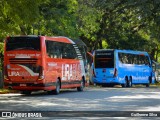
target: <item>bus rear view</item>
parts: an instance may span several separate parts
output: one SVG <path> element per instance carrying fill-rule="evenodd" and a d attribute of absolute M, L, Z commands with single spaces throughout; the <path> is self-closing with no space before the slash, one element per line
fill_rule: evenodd
<path fill-rule="evenodd" d="M 114 50 L 96 50 L 94 53 L 94 67 L 93 71 L 94 79 L 94 83 L 98 84 L 103 86 L 110 85 L 112 86 L 114 81 L 114 78 L 116 74 L 116 70 L 114 68 Z"/>
<path fill-rule="evenodd" d="M 27 88 L 27 86 L 33 87 L 36 86 L 40 85 L 41 83 L 40 79 L 43 79 L 43 73 L 41 51 L 40 41 L 40 37 L 36 36 L 29 37 L 25 36 L 20 36 L 22 37 L 8 37 L 5 42 L 4 64 L 4 86 L 7 88 L 9 88 L 18 90 L 22 90 L 23 93 L 29 92 Z M 23 91 L 24 88 L 25 91 Z"/>
<path fill-rule="evenodd" d="M 60 37 L 38 36 L 16 36 L 14 37 L 8 37 L 5 42 L 4 59 L 4 87 L 13 89 L 21 91 L 22 94 L 29 94 L 33 91 L 43 90 L 50 94 L 56 94 L 56 95 L 60 93 L 60 89 L 75 88 L 79 91 L 83 91 L 83 88 L 88 85 L 87 68 L 85 45 L 80 44 L 76 44 L 77 41 L 75 42 L 68 38 L 59 36 Z"/>

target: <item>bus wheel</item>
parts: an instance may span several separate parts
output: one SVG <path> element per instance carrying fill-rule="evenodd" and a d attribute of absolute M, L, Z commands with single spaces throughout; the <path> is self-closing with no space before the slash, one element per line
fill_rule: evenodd
<path fill-rule="evenodd" d="M 130 79 L 128 82 L 128 87 L 132 87 L 132 81 Z"/>
<path fill-rule="evenodd" d="M 81 80 L 81 86 L 79 87 L 77 87 L 77 91 L 83 91 L 83 90 L 85 86 L 85 81 L 83 80 Z"/>
<path fill-rule="evenodd" d="M 52 92 L 56 95 L 58 95 L 60 92 L 60 83 L 59 79 L 56 83 L 56 89 Z"/>
<path fill-rule="evenodd" d="M 54 95 L 52 94 L 57 95 L 60 93 L 60 83 L 59 79 L 56 83 L 56 87 L 55 90 L 51 90 L 46 92 L 50 95 Z"/>
<path fill-rule="evenodd" d="M 21 91 L 21 94 L 26 95 L 30 95 L 31 93 L 31 91 Z"/>
<path fill-rule="evenodd" d="M 148 84 L 147 82 L 146 87 L 150 87 L 151 79 L 153 78 L 149 77 Z"/>
<path fill-rule="evenodd" d="M 150 83 L 146 84 L 146 88 L 147 87 L 151 86 L 148 84 Z"/>
<path fill-rule="evenodd" d="M 125 82 L 126 83 L 122 84 L 123 89 L 125 87 L 127 87 L 127 78 L 125 78 Z"/>
<path fill-rule="evenodd" d="M 132 87 L 132 78 L 130 76 L 130 79 L 128 81 L 128 85 L 126 86 L 131 87 Z"/>

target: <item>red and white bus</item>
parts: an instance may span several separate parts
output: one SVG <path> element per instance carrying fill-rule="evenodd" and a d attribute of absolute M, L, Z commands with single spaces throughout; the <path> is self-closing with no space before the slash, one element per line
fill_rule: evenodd
<path fill-rule="evenodd" d="M 13 36 L 7 38 L 5 41 L 4 60 L 4 87 L 7 88 L 21 91 L 22 94 L 31 94 L 32 91 L 44 90 L 51 94 L 59 94 L 60 89 L 69 88 L 77 88 L 78 91 L 83 91 L 83 88 L 89 83 L 87 75 L 87 70 L 86 50 L 86 46 L 81 44 L 76 45 L 76 42 L 66 37 L 57 37 L 37 36 Z"/>

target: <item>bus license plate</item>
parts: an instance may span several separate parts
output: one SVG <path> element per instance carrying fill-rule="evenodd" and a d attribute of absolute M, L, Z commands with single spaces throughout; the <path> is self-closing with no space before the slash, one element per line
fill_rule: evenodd
<path fill-rule="evenodd" d="M 26 84 L 20 84 L 20 86 L 26 86 Z"/>

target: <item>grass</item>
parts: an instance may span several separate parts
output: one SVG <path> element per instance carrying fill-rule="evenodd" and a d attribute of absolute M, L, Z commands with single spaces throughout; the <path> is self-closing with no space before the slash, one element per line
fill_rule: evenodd
<path fill-rule="evenodd" d="M 18 91 L 6 89 L 0 89 L 0 94 L 4 94 L 11 93 L 16 93 Z"/>
<path fill-rule="evenodd" d="M 10 93 L 9 92 L 11 91 L 7 89 L 0 89 L 0 94 Z"/>
<path fill-rule="evenodd" d="M 160 82 L 154 84 L 159 87 L 160 87 Z"/>

